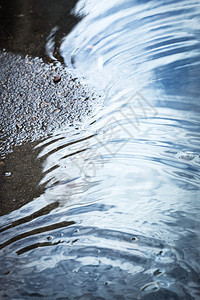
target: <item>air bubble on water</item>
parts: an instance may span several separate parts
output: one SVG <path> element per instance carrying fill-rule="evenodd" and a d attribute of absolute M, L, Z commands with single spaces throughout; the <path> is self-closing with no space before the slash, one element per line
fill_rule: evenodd
<path fill-rule="evenodd" d="M 162 270 L 158 269 L 154 271 L 153 274 L 154 276 L 158 276 L 162 274 L 164 272 Z"/>
<path fill-rule="evenodd" d="M 157 282 L 151 282 L 147 284 L 141 288 L 141 291 L 144 292 L 148 292 L 157 291 L 159 288 L 159 286 Z"/>
<path fill-rule="evenodd" d="M 79 270 L 75 269 L 74 268 L 73 273 L 77 273 L 78 271 Z"/>
<path fill-rule="evenodd" d="M 179 158 L 189 161 L 193 160 L 195 157 L 196 156 L 195 153 L 194 153 L 190 151 L 182 151 L 177 154 L 178 158 Z"/>

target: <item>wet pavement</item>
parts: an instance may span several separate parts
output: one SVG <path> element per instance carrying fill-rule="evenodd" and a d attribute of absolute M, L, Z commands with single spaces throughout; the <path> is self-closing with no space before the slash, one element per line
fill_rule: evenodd
<path fill-rule="evenodd" d="M 77 1 L 42 1 L 13 1 L 1 1 L 0 6 L 0 64 L 1 68 L 0 77 L 0 183 L 1 190 L 0 199 L 0 216 L 21 207 L 36 197 L 44 190 L 39 184 L 42 177 L 42 160 L 36 159 L 39 151 L 33 148 L 37 145 L 37 141 L 49 136 L 59 128 L 63 128 L 71 126 L 79 126 L 86 115 L 91 113 L 99 96 L 94 90 L 84 84 L 82 78 L 77 78 L 63 63 L 58 50 L 62 38 L 81 20 L 81 16 L 76 16 L 71 12 Z M 52 50 L 51 58 L 46 48 L 47 42 Z"/>
<path fill-rule="evenodd" d="M 48 61 L 49 58 L 45 51 L 46 43 L 49 37 L 52 28 L 57 28 L 55 35 L 55 57 L 60 60 L 61 58 L 58 52 L 60 42 L 64 36 L 69 33 L 76 24 L 81 20 L 81 16 L 76 16 L 71 12 L 78 0 L 73 0 L 67 1 L 63 0 L 59 1 L 51 0 L 45 0 L 41 1 L 37 0 L 32 0 L 28 1 L 24 0 L 10 0 L 12 1 L 0 0 L 0 49 L 5 49 L 9 51 L 26 55 L 31 55 L 36 57 L 40 57 Z"/>

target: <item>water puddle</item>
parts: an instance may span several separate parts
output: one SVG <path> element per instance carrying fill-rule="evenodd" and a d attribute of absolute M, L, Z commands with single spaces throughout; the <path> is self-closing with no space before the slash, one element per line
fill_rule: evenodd
<path fill-rule="evenodd" d="M 200 4 L 196 1 L 135 1 L 124 0 L 95 2 L 79 0 L 71 12 L 81 20 L 62 40 L 59 47 L 60 54 L 74 77 L 79 76 L 104 95 L 102 102 L 94 102 L 90 113 L 83 109 L 83 120 L 76 125 L 70 126 L 66 123 L 56 127 L 49 135 L 36 138 L 34 142 L 29 142 L 17 147 L 1 161 L 3 192 L 1 221 L 0 251 L 1 277 L 0 296 L 11 299 L 188 299 L 200 298 L 199 277 L 200 241 L 200 195 L 199 191 L 200 149 L 199 63 L 200 53 Z M 54 57 L 54 46 L 53 33 L 57 29 L 53 25 L 46 45 L 49 56 Z M 89 94 L 88 105 L 93 97 Z"/>

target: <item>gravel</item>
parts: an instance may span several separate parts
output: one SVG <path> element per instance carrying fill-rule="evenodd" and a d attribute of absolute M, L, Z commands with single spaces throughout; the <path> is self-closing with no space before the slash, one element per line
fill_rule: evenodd
<path fill-rule="evenodd" d="M 57 66 L 52 63 L 46 64 L 40 58 L 21 57 L 20 55 L 4 52 L 0 52 L 0 63 L 1 67 L 0 78 L 0 123 L 1 145 L 1 154 L 3 155 L 7 152 L 11 151 L 14 145 L 20 145 L 25 142 L 30 141 L 34 141 L 50 134 L 58 128 L 75 124 L 81 121 L 85 116 L 91 112 L 94 104 L 101 96 L 97 95 L 70 74 L 66 67 L 61 65 Z"/>

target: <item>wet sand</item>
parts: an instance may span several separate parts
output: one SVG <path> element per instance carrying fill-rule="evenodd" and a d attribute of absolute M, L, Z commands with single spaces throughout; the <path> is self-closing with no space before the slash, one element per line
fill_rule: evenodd
<path fill-rule="evenodd" d="M 19 55 L 5 52 L 0 52 L 0 63 L 1 67 L 0 78 L 0 135 L 1 147 L 0 152 L 1 156 L 0 163 L 0 205 L 1 203 L 0 215 L 3 215 L 20 207 L 32 200 L 43 192 L 44 187 L 39 184 L 42 177 L 42 168 L 43 160 L 37 158 L 38 154 L 41 149 L 34 148 L 38 141 L 52 134 L 59 128 L 65 129 L 71 126 L 76 126 L 82 122 L 96 105 L 99 96 L 92 91 L 69 73 L 68 69 L 61 65 L 57 66 L 52 63 L 44 63 L 42 59 L 37 58 L 23 57 Z M 55 80 L 55 76 L 60 76 L 59 80 Z"/>
<path fill-rule="evenodd" d="M 0 188 L 0 216 L 17 209 L 32 200 L 43 192 L 44 187 L 39 184 L 42 177 L 42 170 L 43 160 L 38 159 L 38 154 L 41 149 L 35 149 L 35 145 L 44 138 L 52 134 L 60 127 L 64 130 L 70 126 L 77 126 L 83 119 L 87 117 L 99 101 L 99 95 L 91 88 L 83 84 L 82 80 L 77 78 L 69 72 L 67 66 L 62 65 L 62 58 L 59 54 L 59 48 L 62 40 L 83 17 L 74 15 L 72 11 L 76 4 L 76 0 L 62 1 L 49 0 L 39 1 L 13 0 L 9 2 L 2 0 L 0 7 L 0 64 L 1 68 L 0 77 Z M 54 58 L 53 62 L 46 51 L 46 44 L 49 40 L 49 35 L 53 28 L 57 28 L 53 37 L 54 48 L 51 54 Z M 55 76 L 61 76 L 60 81 L 55 82 Z"/>

